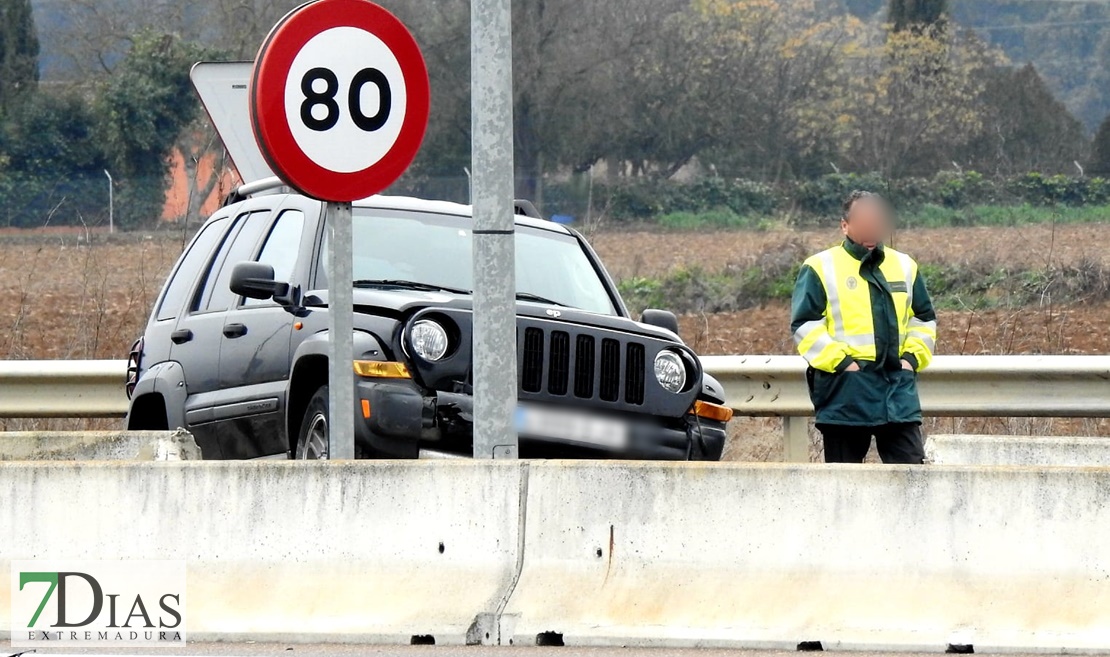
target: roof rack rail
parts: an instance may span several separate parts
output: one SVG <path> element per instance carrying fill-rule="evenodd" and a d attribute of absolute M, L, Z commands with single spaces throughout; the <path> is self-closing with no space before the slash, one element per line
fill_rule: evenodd
<path fill-rule="evenodd" d="M 287 186 L 285 182 L 278 177 L 274 176 L 247 183 L 241 184 L 230 193 L 224 201 L 224 206 L 239 202 L 261 192 L 279 189 Z"/>
<path fill-rule="evenodd" d="M 537 219 L 545 219 L 530 200 L 518 199 L 514 200 L 514 213 L 517 215 L 521 215 Z"/>

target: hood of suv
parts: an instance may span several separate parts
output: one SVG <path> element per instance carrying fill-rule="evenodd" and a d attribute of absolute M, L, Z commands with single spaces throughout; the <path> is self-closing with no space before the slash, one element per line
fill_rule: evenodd
<path fill-rule="evenodd" d="M 399 289 L 373 289 L 357 288 L 353 294 L 356 313 L 384 316 L 401 321 L 421 309 L 437 307 L 471 310 L 473 306 L 471 296 L 449 293 Z M 517 302 L 517 315 L 540 318 L 584 326 L 594 326 L 662 339 L 681 342 L 680 338 L 666 329 L 644 324 L 626 317 L 599 314 L 567 307 L 522 301 Z M 328 296 L 327 290 L 310 291 L 305 298 L 305 304 L 310 308 L 326 308 Z"/>

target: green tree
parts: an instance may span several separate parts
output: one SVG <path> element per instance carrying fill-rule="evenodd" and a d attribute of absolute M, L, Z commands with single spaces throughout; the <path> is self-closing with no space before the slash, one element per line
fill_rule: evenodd
<path fill-rule="evenodd" d="M 1083 126 L 1053 94 L 1032 63 L 1020 68 L 998 67 L 983 72 L 986 82 L 982 98 L 982 125 L 979 135 L 969 141 L 964 159 L 970 167 L 979 171 L 1006 175 L 1035 171 L 1045 173 L 1074 173 L 1073 163 L 1082 157 L 1086 144 Z"/>
<path fill-rule="evenodd" d="M 20 97 L 33 91 L 37 87 L 39 46 L 30 0 L 4 0 L 0 5 L 0 112 L 6 111 Z"/>
<path fill-rule="evenodd" d="M 1091 160 L 1087 170 L 1087 174 L 1110 177 L 1110 114 L 1101 123 L 1094 137 L 1092 148 Z"/>
<path fill-rule="evenodd" d="M 94 223 L 107 218 L 107 197 L 103 154 L 94 132 L 94 117 L 86 100 L 75 94 L 53 94 L 41 90 L 28 96 L 10 110 L 0 136 L 0 150 L 5 154 L 0 169 L 0 224 L 21 226 L 40 226 L 49 221 L 56 223 Z"/>
<path fill-rule="evenodd" d="M 890 0 L 888 12 L 888 21 L 896 32 L 913 29 L 918 31 L 935 26 L 943 26 L 948 8 L 948 0 Z"/>
<path fill-rule="evenodd" d="M 1033 62 L 1054 93 L 1085 126 L 1092 133 L 1102 118 L 1110 111 L 1110 30 L 1105 29 L 1110 17 L 1110 2 L 1018 2 L 1010 0 L 975 0 L 952 3 L 951 12 L 952 20 L 961 26 L 977 31 L 1003 50 L 1013 62 Z"/>
<path fill-rule="evenodd" d="M 182 132 L 199 115 L 199 105 L 189 80 L 189 70 L 195 62 L 220 56 L 194 43 L 184 41 L 172 35 L 147 32 L 136 37 L 132 49 L 101 87 L 96 104 L 101 142 L 115 174 L 121 179 L 118 214 L 121 225 L 137 225 L 156 221 L 161 213 L 169 168 L 169 155 Z"/>

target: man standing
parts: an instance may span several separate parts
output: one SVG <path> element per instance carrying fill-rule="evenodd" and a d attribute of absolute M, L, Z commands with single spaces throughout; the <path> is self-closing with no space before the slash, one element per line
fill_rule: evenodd
<path fill-rule="evenodd" d="M 791 327 L 797 349 L 808 362 L 807 379 L 819 429 L 823 437 L 826 462 L 863 462 L 874 436 L 883 463 L 923 463 L 924 453 L 916 373 L 930 364 L 936 338 L 936 316 L 915 260 L 882 244 L 892 229 L 891 209 L 879 195 L 856 191 L 844 202 L 841 227 L 846 239 L 841 244 L 808 258 L 802 266 L 793 294 Z"/>

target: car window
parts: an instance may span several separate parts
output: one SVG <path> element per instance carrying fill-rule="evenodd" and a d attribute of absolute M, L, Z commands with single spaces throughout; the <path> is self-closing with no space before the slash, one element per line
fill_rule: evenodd
<path fill-rule="evenodd" d="M 167 287 L 156 313 L 156 320 L 161 321 L 175 318 L 181 310 L 190 291 L 191 291 L 201 269 L 209 260 L 212 251 L 218 241 L 223 235 L 230 221 L 226 216 L 206 224 L 200 231 L 183 257 Z"/>
<path fill-rule="evenodd" d="M 429 214 L 414 214 L 402 216 L 380 216 L 372 210 L 355 208 L 352 227 L 353 247 L 353 279 L 364 282 L 397 280 L 468 290 L 473 288 L 472 242 L 471 219 Z M 546 299 L 558 304 L 601 314 L 618 314 L 606 287 L 585 251 L 572 235 L 518 224 L 515 231 L 516 250 L 515 267 L 518 294 Z M 319 287 L 327 286 L 328 231 L 324 231 L 316 280 Z"/>
<path fill-rule="evenodd" d="M 225 243 L 215 261 L 197 305 L 198 312 L 226 311 L 235 297 L 229 288 L 231 274 L 234 267 L 238 263 L 251 260 L 263 232 L 267 225 L 266 218 L 269 214 L 269 210 L 251 213 L 240 218 L 238 231 L 234 238 Z"/>
<path fill-rule="evenodd" d="M 298 254 L 305 221 L 304 213 L 299 210 L 287 210 L 280 215 L 274 224 L 259 255 L 258 262 L 270 265 L 274 268 L 275 281 L 289 282 L 292 277 Z M 247 299 L 242 304 L 248 306 L 270 303 L 265 300 Z"/>

